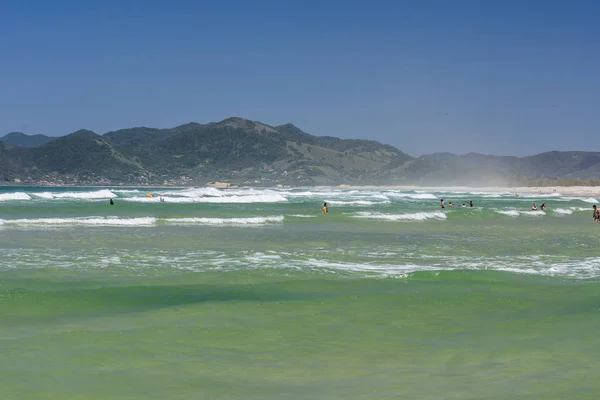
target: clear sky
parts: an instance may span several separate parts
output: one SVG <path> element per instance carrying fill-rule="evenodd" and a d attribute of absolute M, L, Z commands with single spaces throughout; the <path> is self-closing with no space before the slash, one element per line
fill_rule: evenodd
<path fill-rule="evenodd" d="M 171 127 L 191 121 L 203 123 L 239 116 L 275 125 L 291 122 L 308 133 L 349 138 L 368 138 L 391 144 L 413 155 L 444 151 L 524 155 L 551 150 L 600 150 L 600 1 L 424 1 L 284 1 L 118 0 L 93 1 L 1 0 L 0 5 L 0 135 L 13 131 L 60 136 L 84 127 L 99 133 L 134 126 Z"/>

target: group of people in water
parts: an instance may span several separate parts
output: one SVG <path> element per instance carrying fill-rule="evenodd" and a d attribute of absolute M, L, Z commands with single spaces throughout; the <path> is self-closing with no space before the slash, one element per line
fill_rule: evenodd
<path fill-rule="evenodd" d="M 594 204 L 593 207 L 593 218 L 594 222 L 600 222 L 600 207 Z M 462 207 L 474 207 L 473 201 L 469 200 L 468 202 L 464 201 L 463 200 Z M 325 202 L 322 208 L 322 214 L 328 213 L 328 204 L 329 203 Z M 440 206 L 443 210 L 446 206 L 444 200 L 444 199 L 440 199 Z M 545 203 L 542 203 L 539 210 L 546 211 L 547 207 Z M 531 211 L 538 211 L 538 205 L 534 202 Z M 448 202 L 448 207 L 454 207 L 454 204 L 452 202 Z M 111 201 L 112 203 L 112 198 Z"/>
<path fill-rule="evenodd" d="M 600 222 L 600 208 L 593 204 L 593 222 Z M 468 202 L 464 201 L 463 200 L 462 207 L 474 207 L 473 201 L 469 200 Z M 321 212 L 324 214 L 328 213 L 328 204 L 329 203 L 325 202 L 322 208 Z M 444 200 L 444 199 L 440 199 L 440 206 L 443 210 L 446 206 Z M 533 203 L 531 210 L 534 211 L 538 211 L 537 203 Z M 545 203 L 540 206 L 540 211 L 546 211 L 547 207 Z M 110 197 L 109 202 L 110 206 L 114 205 L 114 201 Z M 452 202 L 448 202 L 448 207 L 454 207 L 454 204 Z M 162 203 L 164 202 L 164 198 L 160 197 L 159 201 Z"/>
<path fill-rule="evenodd" d="M 469 202 L 463 202 L 462 207 L 467 207 L 467 204 L 469 207 L 473 207 L 473 203 L 470 199 Z M 445 199 L 441 199 L 440 202 L 440 206 L 442 209 L 446 207 L 444 200 Z M 545 203 L 543 203 L 540 208 L 541 211 L 546 211 L 547 207 Z M 531 209 L 533 211 L 537 211 L 538 207 L 536 203 L 533 203 L 533 205 Z M 455 205 L 451 202 L 449 202 L 447 207 L 452 207 Z M 596 210 L 596 205 L 594 208 Z M 596 213 L 596 211 L 595 210 L 595 215 Z"/>
<path fill-rule="evenodd" d="M 440 205 L 442 209 L 446 207 L 445 204 L 444 199 L 440 199 Z M 538 207 L 536 203 L 533 203 L 533 205 L 531 209 L 533 211 L 538 211 Z M 546 211 L 547 207 L 545 203 L 543 203 L 540 208 L 541 211 Z M 468 203 L 468 207 L 473 207 L 473 202 L 470 200 Z M 447 207 L 452 207 L 455 205 L 451 202 L 449 202 Z M 595 216 L 597 213 L 596 209 L 597 210 L 598 210 L 594 204 L 594 210 Z M 463 201 L 462 207 L 466 207 L 467 203 Z"/>
<path fill-rule="evenodd" d="M 593 222 L 600 222 L 600 207 L 594 204 L 593 207 Z M 443 210 L 446 206 L 444 200 L 444 199 L 440 199 L 440 206 Z M 538 211 L 537 203 L 533 203 L 531 210 L 534 211 Z M 542 211 L 546 211 L 547 207 L 545 203 L 543 203 L 539 208 Z M 469 200 L 468 205 L 469 207 L 473 207 L 473 202 Z M 451 202 L 449 202 L 447 207 L 452 207 L 455 205 Z M 463 201 L 462 207 L 466 207 L 467 203 Z M 325 204 L 324 210 L 326 210 L 326 203 Z M 322 212 L 328 212 L 324 211 Z"/>
<path fill-rule="evenodd" d="M 474 206 L 472 200 L 470 200 L 467 202 L 463 201 L 462 206 L 463 207 L 472 207 Z M 444 199 L 441 199 L 440 201 L 440 205 L 442 209 L 446 207 L 445 204 Z M 448 207 L 454 207 L 454 203 L 450 202 L 448 203 Z"/>
<path fill-rule="evenodd" d="M 536 203 L 533 203 L 533 205 L 531 209 L 533 211 L 538 211 L 538 208 Z M 543 203 L 540 208 L 541 211 L 546 211 L 547 207 L 546 207 L 545 203 Z"/>

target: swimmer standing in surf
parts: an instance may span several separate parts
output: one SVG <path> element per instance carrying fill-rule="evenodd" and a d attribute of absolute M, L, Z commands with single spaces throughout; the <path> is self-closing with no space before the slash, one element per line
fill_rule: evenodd
<path fill-rule="evenodd" d="M 327 202 L 325 202 L 322 209 L 322 214 L 328 213 L 328 206 Z"/>

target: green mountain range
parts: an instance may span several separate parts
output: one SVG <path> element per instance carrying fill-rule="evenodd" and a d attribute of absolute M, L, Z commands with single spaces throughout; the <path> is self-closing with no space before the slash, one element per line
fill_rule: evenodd
<path fill-rule="evenodd" d="M 404 184 L 506 184 L 529 183 L 543 184 L 576 183 L 600 178 L 600 152 L 550 152 L 527 157 L 502 157 L 473 153 L 462 155 L 440 153 L 415 158 L 394 147 L 370 140 L 340 139 L 335 137 L 310 135 L 291 124 L 273 126 L 241 118 L 230 118 L 219 122 L 206 124 L 191 123 L 168 129 L 139 127 L 109 132 L 101 135 L 84 129 L 62 137 L 13 133 L 0 138 L 0 175 L 5 183 L 18 181 L 35 184 L 50 182 L 62 184 L 181 184 L 200 185 L 212 181 L 227 181 L 235 184 L 258 185 Z"/>

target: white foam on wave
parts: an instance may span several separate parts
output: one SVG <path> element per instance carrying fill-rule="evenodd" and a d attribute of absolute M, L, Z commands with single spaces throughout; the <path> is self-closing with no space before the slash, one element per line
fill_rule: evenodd
<path fill-rule="evenodd" d="M 284 221 L 284 216 L 269 216 L 265 217 L 219 218 L 197 217 L 181 218 L 168 218 L 164 220 L 171 223 L 184 224 L 216 225 L 262 225 L 272 223 L 279 223 Z"/>
<path fill-rule="evenodd" d="M 391 196 L 399 198 L 406 198 L 418 200 L 423 200 L 438 199 L 438 196 L 435 195 L 430 193 L 407 193 L 395 192 L 391 192 L 386 195 Z"/>
<path fill-rule="evenodd" d="M 406 264 L 394 264 L 388 263 L 384 264 L 376 263 L 345 262 L 323 259 L 316 259 L 312 257 L 305 258 L 304 255 L 296 255 L 292 253 L 278 252 L 251 252 L 240 257 L 237 257 L 224 259 L 220 258 L 215 264 L 219 269 L 228 268 L 263 268 L 282 269 L 309 270 L 318 272 L 335 273 L 339 272 L 356 273 L 365 273 L 370 276 L 405 276 L 410 273 L 420 271 L 437 271 L 445 269 L 435 266 L 417 265 L 408 263 Z"/>
<path fill-rule="evenodd" d="M 591 206 L 590 208 L 584 207 L 571 207 L 571 210 L 576 211 L 583 211 L 587 212 L 588 211 L 592 211 L 592 210 Z"/>
<path fill-rule="evenodd" d="M 287 215 L 290 217 L 299 218 L 313 218 L 317 217 L 315 215 L 297 214 L 296 214 Z"/>
<path fill-rule="evenodd" d="M 215 197 L 183 197 L 161 196 L 164 199 L 165 203 L 237 203 L 241 204 L 258 203 L 269 203 L 286 202 L 287 200 L 284 196 L 277 194 L 266 194 L 264 195 L 225 196 Z M 152 203 L 156 203 L 160 201 L 158 195 L 153 197 L 142 197 L 124 198 L 120 200 L 133 202 Z"/>
<path fill-rule="evenodd" d="M 476 258 L 462 257 L 451 257 L 443 261 L 424 264 L 408 262 L 394 263 L 358 262 L 342 262 L 333 260 L 309 258 L 305 259 L 288 258 L 295 255 L 287 253 L 275 254 L 252 253 L 243 257 L 243 261 L 233 260 L 220 263 L 255 268 L 274 268 L 309 269 L 315 271 L 332 272 L 364 273 L 370 276 L 387 276 L 406 277 L 413 273 L 470 270 L 500 271 L 521 274 L 549 276 L 559 276 L 580 279 L 596 277 L 600 275 L 600 258 L 588 258 L 576 260 L 568 260 L 547 258 L 507 257 Z"/>
<path fill-rule="evenodd" d="M 536 216 L 544 216 L 547 214 L 543 211 L 539 210 L 535 211 L 529 210 L 524 210 L 506 209 L 502 210 L 496 209 L 495 211 L 500 214 L 509 216 L 513 217 L 517 217 L 521 215 Z"/>
<path fill-rule="evenodd" d="M 569 209 L 559 208 L 557 208 L 552 211 L 557 214 L 569 215 L 573 213 L 573 210 Z"/>
<path fill-rule="evenodd" d="M 557 192 L 554 192 L 550 193 L 528 193 L 520 194 L 520 196 L 518 197 L 525 198 L 539 198 L 558 197 L 562 197 L 562 194 L 561 194 Z"/>
<path fill-rule="evenodd" d="M 496 210 L 496 212 L 501 214 L 511 216 L 516 217 L 520 215 L 519 211 L 515 210 Z"/>
<path fill-rule="evenodd" d="M 298 192 L 284 191 L 281 190 L 273 193 L 283 194 L 286 198 L 295 199 L 313 198 L 326 201 L 331 204 L 346 205 L 373 205 L 391 202 L 387 195 L 380 192 L 368 191 L 317 191 L 319 190 Z"/>
<path fill-rule="evenodd" d="M 240 195 L 226 196 L 215 198 L 206 197 L 198 198 L 194 198 L 194 202 L 213 203 L 269 203 L 286 202 L 287 200 L 285 197 L 279 194 L 259 194 L 255 195 Z"/>
<path fill-rule="evenodd" d="M 358 218 L 373 219 L 393 221 L 422 221 L 430 219 L 434 219 L 441 220 L 448 219 L 445 213 L 438 211 L 436 212 L 424 212 L 401 214 L 384 214 L 376 212 L 360 212 L 351 216 L 354 218 Z"/>
<path fill-rule="evenodd" d="M 121 201 L 133 202 L 138 203 L 160 203 L 160 198 L 162 197 L 165 203 L 193 203 L 195 202 L 193 198 L 171 197 L 165 197 L 161 196 L 151 197 L 143 196 L 145 197 L 138 197 L 120 198 Z"/>
<path fill-rule="evenodd" d="M 594 198 L 574 197 L 564 197 L 559 200 L 570 201 L 580 201 L 592 204 L 597 204 L 598 202 L 598 200 Z"/>
<path fill-rule="evenodd" d="M 45 218 L 23 219 L 0 219 L 0 225 L 6 227 L 15 226 L 38 227 L 51 226 L 124 226 L 128 227 L 145 226 L 152 226 L 159 222 L 188 225 L 196 224 L 201 225 L 262 225 L 274 223 L 280 223 L 284 221 L 284 216 L 280 215 L 278 216 L 256 217 L 232 218 L 210 218 L 206 217 L 172 218 L 158 219 L 154 217 L 123 218 L 114 216 L 106 217 L 85 217 L 63 218 Z"/>
<path fill-rule="evenodd" d="M 385 201 L 389 201 L 389 197 L 387 195 L 383 194 L 369 194 L 368 197 L 369 198 L 377 199 Z"/>
<path fill-rule="evenodd" d="M 314 190 L 298 191 L 294 192 L 289 190 L 276 190 L 275 192 L 285 195 L 288 198 L 308 198 L 312 197 L 321 199 L 324 198 L 349 199 L 359 197 L 363 198 L 370 197 L 370 193 L 365 192 L 351 191 L 329 190 L 322 190 L 312 189 Z"/>
<path fill-rule="evenodd" d="M 36 193 L 31 193 L 35 196 L 39 198 L 46 199 L 53 199 L 54 197 L 52 193 L 48 192 L 38 192 Z"/>
<path fill-rule="evenodd" d="M 106 189 L 101 190 L 88 192 L 48 192 L 34 193 L 35 196 L 46 199 L 82 199 L 86 200 L 93 199 L 102 199 L 115 198 L 118 196 L 110 190 Z"/>
<path fill-rule="evenodd" d="M 111 190 L 115 193 L 143 193 L 139 190 L 128 190 L 122 189 L 124 190 Z"/>
<path fill-rule="evenodd" d="M 319 192 L 315 193 L 311 191 L 296 192 L 286 191 L 282 191 L 283 194 L 284 192 L 286 196 L 297 197 L 311 197 L 319 195 L 320 196 Z"/>
<path fill-rule="evenodd" d="M 16 192 L 12 193 L 6 193 L 0 194 L 0 201 L 5 201 L 24 200 L 30 200 L 31 198 L 27 193 L 21 192 Z"/>
<path fill-rule="evenodd" d="M 459 196 L 462 197 L 468 197 L 472 196 L 481 197 L 501 197 L 501 194 L 497 193 L 487 192 L 482 192 L 472 191 L 470 192 L 464 192 L 464 196 Z M 447 197 L 451 197 L 454 193 L 450 192 L 447 195 Z"/>
<path fill-rule="evenodd" d="M 44 268 L 48 265 L 71 269 L 93 268 L 110 266 L 117 268 L 138 269 L 140 273 L 167 268 L 200 272 L 214 270 L 282 269 L 308 271 L 319 273 L 336 274 L 340 273 L 357 274 L 366 277 L 406 277 L 418 272 L 465 271 L 500 271 L 512 273 L 578 279 L 597 279 L 600 275 L 600 257 L 583 257 L 552 255 L 469 256 L 445 255 L 430 255 L 419 252 L 412 253 L 403 251 L 381 252 L 385 249 L 378 250 L 367 260 L 338 260 L 339 249 L 314 249 L 317 251 L 262 251 L 241 250 L 235 251 L 228 250 L 220 251 L 200 249 L 182 252 L 175 249 L 171 251 L 163 248 L 147 249 L 125 249 L 97 247 L 93 249 L 74 249 L 75 253 L 67 254 L 59 249 L 49 249 L 44 252 L 44 257 L 51 258 L 39 263 L 39 249 L 25 247 L 18 249 L 0 249 L 0 256 L 3 260 L 0 270 L 19 268 Z M 361 255 L 370 254 L 360 250 Z"/>
<path fill-rule="evenodd" d="M 387 202 L 379 202 L 363 200 L 349 201 L 330 200 L 329 199 L 328 204 L 333 205 L 355 205 L 364 206 L 380 204 L 389 203 L 389 199 Z"/>
<path fill-rule="evenodd" d="M 80 218 L 47 218 L 25 219 L 0 219 L 0 225 L 11 226 L 71 226 L 78 225 L 99 226 L 147 226 L 155 224 L 156 218 L 152 217 L 130 218 L 108 217 L 82 217 Z"/>
<path fill-rule="evenodd" d="M 469 261 L 465 261 L 457 260 L 451 269 L 458 269 L 465 268 L 473 270 L 491 270 L 525 274 L 583 279 L 594 278 L 600 275 L 600 257 L 591 257 L 579 259 L 570 259 L 566 257 L 554 256 L 545 257 L 533 256 L 529 256 L 521 257 L 517 256 L 515 257 L 496 257 L 476 259 Z"/>
<path fill-rule="evenodd" d="M 305 264 L 312 269 L 316 269 L 335 270 L 347 272 L 374 273 L 378 275 L 391 276 L 400 275 L 405 276 L 410 273 L 421 271 L 440 271 L 444 269 L 439 267 L 409 264 L 386 264 L 364 263 L 348 263 L 328 261 L 323 260 L 309 259 Z"/>
<path fill-rule="evenodd" d="M 433 194 L 425 193 L 421 193 L 423 194 L 416 194 L 407 196 L 412 199 L 438 199 L 438 196 L 437 196 Z"/>
<path fill-rule="evenodd" d="M 528 211 L 520 211 L 520 213 L 524 215 L 537 216 L 544 216 L 547 214 L 543 211 L 539 210 L 535 211 L 532 210 Z"/>
<path fill-rule="evenodd" d="M 220 197 L 226 195 L 224 191 L 211 187 L 207 187 L 205 188 L 191 188 L 182 190 L 178 190 L 162 191 L 156 192 L 160 195 L 186 197 L 190 198 L 209 197 Z"/>

